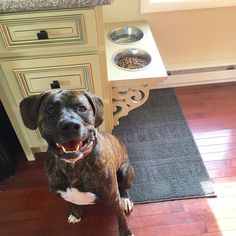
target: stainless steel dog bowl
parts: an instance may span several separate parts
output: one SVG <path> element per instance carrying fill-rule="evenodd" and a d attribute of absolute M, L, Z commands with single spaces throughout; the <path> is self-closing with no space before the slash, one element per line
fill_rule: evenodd
<path fill-rule="evenodd" d="M 143 33 L 139 28 L 126 26 L 127 27 L 116 28 L 110 31 L 108 35 L 109 39 L 115 43 L 120 44 L 127 44 L 136 42 L 142 39 L 143 37 Z"/>
<path fill-rule="evenodd" d="M 113 63 L 121 69 L 132 71 L 134 71 L 146 68 L 151 62 L 151 56 L 145 51 L 140 49 L 136 49 L 135 48 L 131 49 L 127 49 L 120 51 L 119 51 L 113 55 L 112 60 Z"/>

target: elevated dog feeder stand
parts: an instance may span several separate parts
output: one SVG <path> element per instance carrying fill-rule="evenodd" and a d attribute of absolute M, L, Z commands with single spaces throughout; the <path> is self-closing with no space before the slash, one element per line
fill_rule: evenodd
<path fill-rule="evenodd" d="M 168 77 L 161 57 L 150 29 L 146 22 L 128 22 L 126 23 L 106 24 L 105 28 L 106 30 L 106 48 L 107 64 L 109 85 L 112 98 L 113 114 L 113 126 L 117 126 L 119 123 L 119 118 L 127 115 L 132 110 L 144 104 L 148 98 L 150 89 L 156 88 Z M 119 60 L 127 56 L 136 56 L 143 59 L 147 62 L 146 65 L 141 68 L 135 69 L 122 68 Z"/>

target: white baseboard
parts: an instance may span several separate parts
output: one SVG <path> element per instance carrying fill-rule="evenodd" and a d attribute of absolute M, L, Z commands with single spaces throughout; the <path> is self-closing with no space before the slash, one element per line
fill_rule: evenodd
<path fill-rule="evenodd" d="M 181 70 L 179 74 L 178 71 L 173 71 L 173 74 L 169 75 L 165 81 L 158 86 L 158 88 L 178 87 L 185 86 L 197 85 L 206 84 L 218 83 L 227 82 L 231 82 L 236 81 L 236 69 L 232 69 L 228 70 L 221 67 L 220 66 L 218 71 L 216 67 L 212 67 L 212 71 L 204 71 L 204 69 L 193 69 L 191 73 L 191 70 L 186 70 L 185 74 L 185 70 Z"/>

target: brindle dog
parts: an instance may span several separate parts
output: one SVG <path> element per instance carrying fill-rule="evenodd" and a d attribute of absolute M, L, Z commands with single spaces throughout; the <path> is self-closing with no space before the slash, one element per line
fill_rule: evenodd
<path fill-rule="evenodd" d="M 134 177 L 134 171 L 128 158 L 126 149 L 122 143 L 114 136 L 108 133 L 99 133 L 96 128 L 102 124 L 103 120 L 103 103 L 98 97 L 84 92 L 80 92 L 64 90 L 59 92 L 47 92 L 25 98 L 20 104 L 20 109 L 23 121 L 26 127 L 33 130 L 39 128 L 42 137 L 47 141 L 48 145 L 47 157 L 45 163 L 45 172 L 48 182 L 49 190 L 58 194 L 67 201 L 72 202 L 72 209 L 67 221 L 74 223 L 79 221 L 82 213 L 82 206 L 99 202 L 105 202 L 112 205 L 117 216 L 120 236 L 130 236 L 132 233 L 128 226 L 125 213 L 130 213 L 133 208 L 133 204 L 126 190 L 131 187 Z"/>

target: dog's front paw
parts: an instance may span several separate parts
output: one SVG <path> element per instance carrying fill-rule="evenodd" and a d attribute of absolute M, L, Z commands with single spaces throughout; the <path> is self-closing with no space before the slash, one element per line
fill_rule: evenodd
<path fill-rule="evenodd" d="M 123 208 L 126 214 L 132 213 L 130 212 L 133 210 L 134 206 L 133 202 L 128 198 L 121 198 L 121 200 L 123 204 Z"/>
<path fill-rule="evenodd" d="M 71 214 L 70 214 L 67 221 L 69 223 L 73 223 L 73 224 L 77 223 L 81 221 L 81 218 L 77 218 L 75 215 Z"/>

